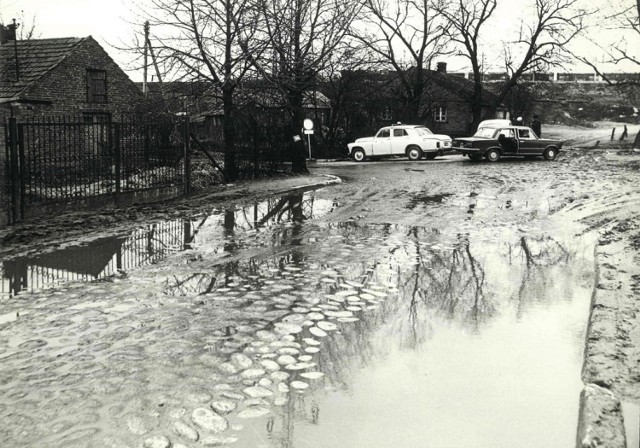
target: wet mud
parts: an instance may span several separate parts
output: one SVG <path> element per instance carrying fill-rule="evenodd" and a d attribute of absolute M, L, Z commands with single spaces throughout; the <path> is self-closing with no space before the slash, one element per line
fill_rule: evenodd
<path fill-rule="evenodd" d="M 585 338 L 594 289 L 602 280 L 598 273 L 605 228 L 612 229 L 636 201 L 634 169 L 619 160 L 628 156 L 604 153 L 602 164 L 590 164 L 593 154 L 563 154 L 556 162 L 506 161 L 494 165 L 474 164 L 450 156 L 433 162 L 325 165 L 314 168 L 318 173 L 345 174 L 346 183 L 304 195 L 280 196 L 263 203 L 159 222 L 117 235 L 92 234 L 83 241 L 4 259 L 0 328 L 0 436 L 7 446 L 199 447 L 392 446 L 521 446 L 571 446 L 575 442 L 581 392 L 585 383 L 583 368 Z M 622 388 L 618 374 L 606 388 L 633 400 L 634 378 Z M 611 267 L 630 272 L 629 295 L 639 277 L 616 261 Z M 618 228 L 621 246 L 633 232 Z"/>

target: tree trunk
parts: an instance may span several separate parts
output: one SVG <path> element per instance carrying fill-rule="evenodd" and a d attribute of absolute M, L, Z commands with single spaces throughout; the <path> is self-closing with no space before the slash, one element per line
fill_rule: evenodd
<path fill-rule="evenodd" d="M 224 175 L 228 181 L 235 181 L 238 177 L 238 173 L 236 160 L 235 109 L 233 102 L 233 87 L 223 86 L 223 109 L 224 113 L 223 122 L 223 133 L 225 154 L 224 157 Z"/>
<path fill-rule="evenodd" d="M 420 110 L 422 102 L 422 98 L 425 87 L 424 71 L 422 66 L 418 66 L 416 69 L 415 80 L 413 88 L 413 92 L 408 92 L 410 97 L 410 123 L 420 123 Z"/>
<path fill-rule="evenodd" d="M 473 93 L 471 99 L 471 106 L 472 118 L 471 129 L 467 129 L 469 133 L 474 133 L 482 119 L 482 88 L 483 90 L 481 74 L 478 67 L 478 71 L 474 69 L 474 88 Z"/>
<path fill-rule="evenodd" d="M 304 116 L 303 109 L 303 96 L 302 92 L 297 91 L 289 93 L 289 102 L 291 109 L 292 116 L 291 131 L 291 141 L 293 141 L 293 135 L 299 135 L 304 141 L 304 134 L 302 133 Z M 293 144 L 291 153 L 292 171 L 294 173 L 308 173 L 308 170 L 306 166 L 306 160 L 305 145 Z"/>
<path fill-rule="evenodd" d="M 639 131 L 634 140 L 634 148 L 640 149 L 640 133 Z"/>

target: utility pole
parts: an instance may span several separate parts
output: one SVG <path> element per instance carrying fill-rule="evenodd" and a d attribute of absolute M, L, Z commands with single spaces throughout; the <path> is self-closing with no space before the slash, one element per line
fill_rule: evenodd
<path fill-rule="evenodd" d="M 14 51 L 15 59 L 15 68 L 16 82 L 20 81 L 19 76 L 19 65 L 18 54 L 17 37 L 18 37 L 17 33 L 17 29 L 19 25 L 16 23 L 16 19 L 14 17 L 13 22 Z"/>
<path fill-rule="evenodd" d="M 148 87 L 147 83 L 148 69 L 148 53 L 149 31 L 149 21 L 146 21 L 144 25 L 144 56 L 143 79 L 143 93 L 146 97 L 148 94 Z"/>

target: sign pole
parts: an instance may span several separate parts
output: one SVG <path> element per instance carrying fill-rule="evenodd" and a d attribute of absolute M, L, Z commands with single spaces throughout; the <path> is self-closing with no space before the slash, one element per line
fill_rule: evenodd
<path fill-rule="evenodd" d="M 313 159 L 312 158 L 311 149 L 311 144 L 310 135 L 314 133 L 313 129 L 314 125 L 313 120 L 307 118 L 307 119 L 304 120 L 303 129 L 303 133 L 308 135 L 308 142 L 309 160 Z"/>

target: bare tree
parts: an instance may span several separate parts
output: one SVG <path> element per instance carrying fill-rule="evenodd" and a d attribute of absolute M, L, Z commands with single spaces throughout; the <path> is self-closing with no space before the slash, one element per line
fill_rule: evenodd
<path fill-rule="evenodd" d="M 249 34 L 255 31 L 256 23 L 250 16 L 247 2 L 240 0 L 151 0 L 152 8 L 145 7 L 141 16 L 149 22 L 152 33 L 151 40 L 157 57 L 154 62 L 161 66 L 165 76 L 189 80 L 205 81 L 211 83 L 213 93 L 221 99 L 223 108 L 223 133 L 225 153 L 224 175 L 229 180 L 237 179 L 236 144 L 235 125 L 236 117 L 235 92 L 239 84 L 250 68 L 247 56 L 239 44 L 240 29 Z M 252 45 L 251 52 L 261 51 Z"/>
<path fill-rule="evenodd" d="M 496 110 L 525 73 L 534 70 L 541 70 L 562 63 L 568 55 L 567 46 L 584 28 L 584 20 L 588 12 L 579 7 L 580 0 L 534 0 L 534 12 L 528 22 L 523 21 L 519 35 L 515 39 L 503 41 L 505 64 L 507 78 L 484 116 L 494 115 Z M 443 0 L 438 10 L 452 23 L 452 39 L 460 45 L 463 55 L 469 59 L 473 70 L 474 93 L 471 101 L 474 128 L 483 118 L 481 101 L 482 95 L 482 65 L 480 59 L 480 35 L 496 8 L 496 0 L 458 0 L 454 7 Z"/>
<path fill-rule="evenodd" d="M 338 47 L 342 43 L 354 17 L 358 10 L 357 4 L 340 0 L 256 0 L 255 7 L 259 13 L 262 32 L 258 34 L 243 32 L 242 40 L 245 52 L 266 82 L 282 94 L 291 118 L 291 136 L 299 134 L 303 123 L 303 104 L 305 92 L 316 86 L 318 77 Z M 292 154 L 292 172 L 307 172 L 304 151 L 294 150 Z M 257 57 L 250 49 L 251 39 L 261 39 L 269 50 L 266 54 L 271 57 Z"/>
<path fill-rule="evenodd" d="M 473 119 L 471 127 L 475 128 L 481 120 L 482 109 L 482 93 L 483 89 L 482 80 L 481 50 L 479 46 L 479 39 L 484 26 L 495 11 L 497 0 L 475 0 L 471 1 L 460 0 L 452 3 L 442 0 L 437 7 L 438 12 L 444 16 L 451 25 L 446 29 L 450 38 L 459 45 L 463 56 L 469 60 L 473 73 L 473 82 L 474 88 L 471 100 L 471 108 Z"/>
<path fill-rule="evenodd" d="M 428 80 L 428 72 L 435 57 L 447 53 L 447 41 L 445 37 L 450 24 L 438 13 L 438 7 L 432 7 L 432 0 L 399 0 L 392 2 L 385 0 L 362 0 L 365 16 L 354 29 L 353 36 L 373 54 L 373 58 L 383 64 L 391 67 L 397 75 L 405 94 L 409 109 L 409 120 L 419 120 L 423 94 Z"/>
<path fill-rule="evenodd" d="M 640 56 L 637 51 L 637 44 L 630 44 L 629 39 L 640 39 L 640 0 L 635 0 L 637 4 L 633 4 L 633 0 L 627 0 L 625 4 L 616 3 L 613 10 L 608 9 L 606 13 L 599 18 L 598 26 L 605 31 L 615 31 L 617 36 L 615 41 L 604 44 L 598 38 L 589 38 L 589 42 L 604 52 L 603 62 L 617 64 L 626 63 L 640 67 Z M 618 81 L 613 79 L 602 70 L 600 64 L 594 59 L 593 55 L 575 54 L 578 59 L 591 67 L 606 82 L 611 85 L 623 86 L 627 85 L 636 86 L 640 85 L 640 80 L 636 79 Z"/>
<path fill-rule="evenodd" d="M 637 93 L 637 89 L 640 84 L 640 78 L 613 79 L 611 75 L 607 74 L 603 68 L 601 62 L 618 65 L 623 64 L 640 67 L 640 55 L 637 50 L 638 45 L 631 42 L 640 40 L 640 0 L 627 0 L 613 5 L 613 10 L 608 9 L 598 22 L 598 29 L 605 31 L 614 31 L 617 37 L 615 41 L 603 43 L 599 38 L 588 38 L 589 42 L 604 53 L 603 61 L 598 62 L 592 55 L 574 54 L 579 60 L 589 66 L 608 84 L 627 91 Z M 640 146 L 640 132 L 635 137 L 634 146 Z M 599 36 L 600 33 L 593 33 Z"/>

